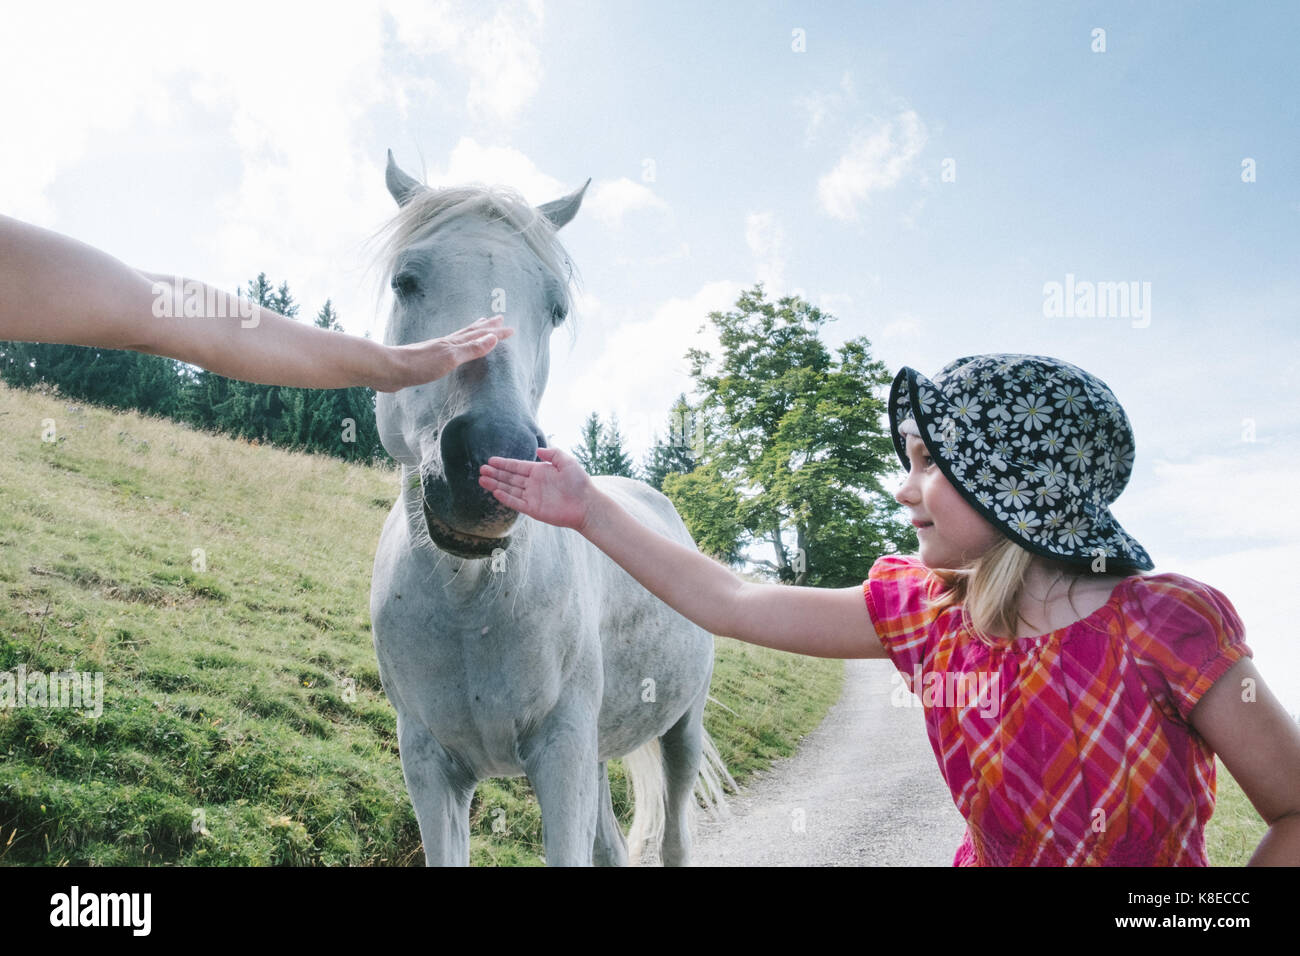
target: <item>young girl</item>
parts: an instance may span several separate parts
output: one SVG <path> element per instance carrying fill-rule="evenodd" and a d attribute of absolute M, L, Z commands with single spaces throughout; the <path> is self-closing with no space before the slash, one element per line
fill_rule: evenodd
<path fill-rule="evenodd" d="M 1220 591 L 1177 573 L 1150 574 L 1152 560 L 1107 509 L 1128 482 L 1134 443 L 1126 415 L 1105 383 L 1071 364 L 1041 356 L 994 354 L 957 359 L 931 380 L 905 367 L 894 380 L 889 403 L 892 438 L 908 476 L 896 495 L 918 528 L 919 554 L 880 556 L 861 587 L 819 589 L 748 583 L 713 560 L 647 530 L 599 490 L 570 455 L 542 447 L 535 462 L 495 458 L 481 468 L 480 484 L 506 506 L 550 524 L 574 528 L 674 609 L 714 634 L 811 656 L 890 659 L 921 698 L 939 767 L 968 825 L 955 865 L 1207 865 L 1203 830 L 1214 809 L 1216 752 L 1269 826 L 1251 864 L 1300 864 L 1300 731 L 1255 670 L 1236 611 Z"/>

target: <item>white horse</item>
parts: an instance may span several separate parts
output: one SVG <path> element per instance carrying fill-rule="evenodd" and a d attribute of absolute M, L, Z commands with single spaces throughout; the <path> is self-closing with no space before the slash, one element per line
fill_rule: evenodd
<path fill-rule="evenodd" d="M 477 781 L 486 777 L 527 775 L 541 805 L 545 860 L 552 865 L 626 865 L 630 851 L 612 810 L 606 761 L 623 756 L 636 803 L 630 842 L 633 863 L 645 847 L 668 865 L 688 865 L 696 784 L 711 806 L 722 801 L 720 778 L 731 781 L 701 723 L 715 655 L 713 638 L 653 596 L 581 536 L 508 510 L 478 484 L 479 466 L 493 455 L 533 460 L 546 439 L 535 418 L 549 372 L 549 336 L 568 314 L 569 262 L 554 233 L 576 215 L 586 188 L 535 209 L 507 191 L 470 188 L 431 190 L 400 170 L 389 152 L 386 180 L 400 211 L 390 224 L 382 262 L 395 294 L 384 342 L 403 345 L 450 333 L 484 314 L 503 313 L 516 334 L 440 381 L 377 396 L 377 424 L 385 449 L 402 465 L 402 493 L 388 516 L 377 551 L 371 593 L 373 635 L 383 687 L 395 708 L 402 765 L 429 865 L 469 863 L 469 806 Z M 669 501 L 646 484 L 618 477 L 595 477 L 600 487 L 646 524 L 691 547 L 693 541 Z"/>

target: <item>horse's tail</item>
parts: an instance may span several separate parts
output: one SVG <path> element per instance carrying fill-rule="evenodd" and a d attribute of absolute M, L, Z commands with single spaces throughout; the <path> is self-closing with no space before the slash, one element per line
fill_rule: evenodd
<path fill-rule="evenodd" d="M 622 759 L 634 807 L 632 823 L 628 835 L 628 864 L 634 866 L 640 864 L 647 851 L 657 860 L 664 833 L 666 794 L 666 781 L 659 739 L 654 736 Z"/>
<path fill-rule="evenodd" d="M 712 816 L 723 817 L 728 816 L 730 811 L 725 794 L 724 785 L 734 793 L 739 791 L 739 787 L 729 772 L 707 730 L 702 730 L 702 744 L 703 750 L 699 776 L 696 785 L 696 794 Z"/>
<path fill-rule="evenodd" d="M 664 832 L 666 799 L 666 778 L 663 767 L 662 754 L 658 738 L 653 737 L 644 744 L 622 758 L 634 805 L 633 819 L 628 836 L 628 865 L 638 865 L 644 862 L 659 862 Z M 726 783 L 734 792 L 739 789 L 722 760 L 707 730 L 702 728 L 702 758 L 695 787 L 696 801 L 691 801 L 692 825 L 696 806 L 701 803 L 712 816 L 727 816 L 729 812 L 723 787 Z"/>

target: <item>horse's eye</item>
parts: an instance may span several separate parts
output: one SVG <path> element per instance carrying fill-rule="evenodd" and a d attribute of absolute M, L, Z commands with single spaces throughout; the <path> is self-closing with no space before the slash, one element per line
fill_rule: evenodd
<path fill-rule="evenodd" d="M 551 312 L 553 325 L 557 326 L 563 322 L 567 315 L 567 309 L 563 304 L 557 303 L 552 308 Z"/>
<path fill-rule="evenodd" d="M 392 280 L 392 290 L 400 297 L 404 298 L 418 294 L 420 290 L 420 285 L 416 276 L 408 272 L 403 272 L 394 276 Z"/>

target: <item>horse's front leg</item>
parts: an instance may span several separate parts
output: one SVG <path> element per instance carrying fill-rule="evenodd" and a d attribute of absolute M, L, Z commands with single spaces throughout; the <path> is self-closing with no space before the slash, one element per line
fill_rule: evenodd
<path fill-rule="evenodd" d="M 593 853 L 598 815 L 598 782 L 595 769 L 598 765 L 598 700 L 571 698 L 558 704 L 521 748 L 526 772 L 539 802 L 542 814 L 544 851 L 547 866 L 589 866 L 593 864 Z"/>
<path fill-rule="evenodd" d="M 397 723 L 399 747 L 403 773 L 416 815 L 428 866 L 469 866 L 469 809 L 476 782 L 458 765 L 425 727 L 417 721 L 403 719 L 399 712 Z"/>

